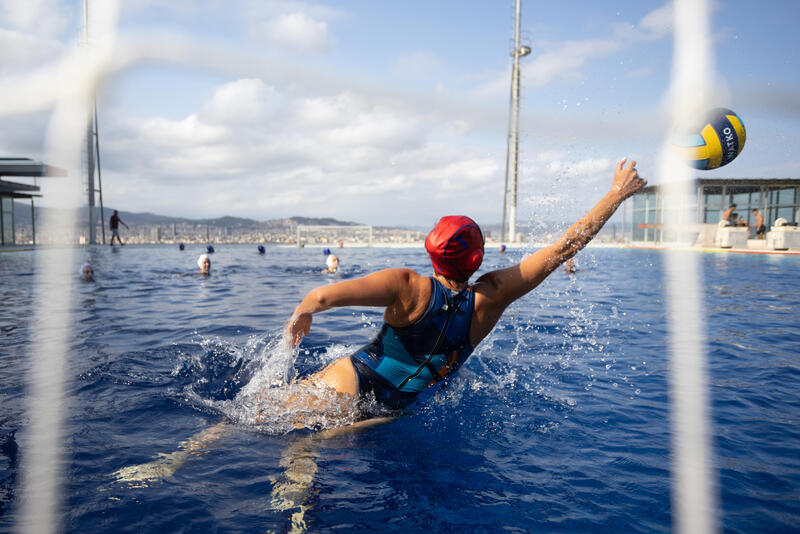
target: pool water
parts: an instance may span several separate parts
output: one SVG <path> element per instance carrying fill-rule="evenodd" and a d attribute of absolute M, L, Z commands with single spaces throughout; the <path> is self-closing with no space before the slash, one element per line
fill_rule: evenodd
<path fill-rule="evenodd" d="M 66 375 L 67 413 L 64 436 L 63 528 L 70 532 L 386 531 L 391 532 L 671 532 L 667 322 L 663 275 L 664 251 L 589 248 L 578 255 L 576 275 L 558 270 L 536 290 L 513 305 L 453 379 L 394 420 L 354 432 L 292 430 L 291 415 L 273 397 L 260 407 L 249 391 L 277 391 L 283 382 L 319 367 L 368 341 L 380 326 L 381 314 L 375 309 L 337 309 L 315 316 L 311 333 L 294 353 L 281 340 L 282 326 L 309 289 L 395 265 L 430 272 L 423 249 L 340 249 L 341 273 L 324 276 L 322 250 L 272 247 L 260 256 L 254 246 L 217 246 L 210 278 L 198 275 L 195 262 L 202 247 L 134 246 L 79 249 L 74 272 L 85 260 L 95 265 L 95 282 L 75 281 L 74 329 Z M 800 321 L 800 257 L 670 252 L 697 256 L 702 264 L 712 418 L 720 523 L 724 532 L 795 532 L 800 522 Z M 49 250 L 0 254 L 0 331 L 0 532 L 12 531 L 17 518 L 22 471 L 27 459 L 26 374 L 29 364 L 35 257 Z M 480 273 L 519 261 L 522 251 L 489 252 Z M 347 405 L 313 424 L 318 429 L 337 428 L 353 419 Z"/>

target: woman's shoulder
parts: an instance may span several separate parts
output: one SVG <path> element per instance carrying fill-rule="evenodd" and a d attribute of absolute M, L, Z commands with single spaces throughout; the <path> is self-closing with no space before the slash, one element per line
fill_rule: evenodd
<path fill-rule="evenodd" d="M 412 269 L 403 267 L 398 267 L 394 268 L 390 268 L 384 269 L 373 274 L 379 275 L 402 280 L 408 282 L 420 282 L 418 281 L 429 279 L 429 277 L 418 273 Z"/>

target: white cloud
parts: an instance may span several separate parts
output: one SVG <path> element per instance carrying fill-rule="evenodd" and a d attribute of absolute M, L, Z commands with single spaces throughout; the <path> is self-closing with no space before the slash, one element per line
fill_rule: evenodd
<path fill-rule="evenodd" d="M 296 115 L 299 121 L 310 127 L 331 127 L 341 123 L 349 114 L 348 110 L 355 107 L 359 107 L 365 105 L 361 98 L 350 92 L 344 92 L 332 98 L 328 97 L 312 97 L 306 98 L 297 103 L 296 110 Z"/>
<path fill-rule="evenodd" d="M 580 70 L 589 60 L 608 56 L 642 41 L 663 38 L 671 32 L 673 7 L 671 1 L 647 14 L 636 25 L 627 23 L 615 26 L 610 37 L 573 41 L 551 42 L 539 42 L 534 44 L 532 59 L 521 61 L 522 78 L 526 86 L 539 87 L 547 85 L 555 81 L 566 79 L 580 79 L 582 75 Z M 497 74 L 491 79 L 480 85 L 475 92 L 480 97 L 500 96 L 508 92 L 510 73 L 510 68 L 501 74 Z"/>
<path fill-rule="evenodd" d="M 648 34 L 653 38 L 658 38 L 666 36 L 672 31 L 674 23 L 674 8 L 673 3 L 669 2 L 664 5 L 650 12 L 642 18 L 639 24 L 639 29 Z"/>
<path fill-rule="evenodd" d="M 413 184 L 403 175 L 395 176 L 378 180 L 376 179 L 366 181 L 351 185 L 344 188 L 343 192 L 348 195 L 378 195 L 402 191 L 407 191 L 411 189 Z"/>
<path fill-rule="evenodd" d="M 346 217 L 346 213 L 359 213 L 348 218 L 379 223 L 413 223 L 420 212 L 438 213 L 442 208 L 442 199 L 467 199 L 471 205 L 497 188 L 491 182 L 502 178 L 500 165 L 505 153 L 492 157 L 463 146 L 463 137 L 454 137 L 450 121 L 407 110 L 400 110 L 357 93 L 345 92 L 330 96 L 305 97 L 277 91 L 257 79 L 243 79 L 220 86 L 198 111 L 180 120 L 126 117 L 121 109 L 105 113 L 111 123 L 104 128 L 104 180 L 139 184 L 134 188 L 112 188 L 119 201 L 109 197 L 108 204 L 132 210 L 175 212 L 174 198 L 181 198 L 179 211 L 186 216 L 212 216 L 233 213 L 260 218 L 297 215 Z M 248 120 L 248 108 L 258 120 Z"/>
<path fill-rule="evenodd" d="M 162 118 L 152 118 L 141 121 L 140 134 L 144 138 L 149 139 L 155 144 L 167 149 L 180 149 L 193 146 L 198 144 L 203 145 L 221 141 L 226 133 L 222 127 L 205 123 L 200 120 L 197 115 L 193 114 L 180 121 L 173 121 Z"/>
<path fill-rule="evenodd" d="M 585 63 L 592 58 L 606 56 L 619 50 L 622 44 L 618 41 L 607 39 L 594 39 L 582 41 L 573 41 L 562 43 L 557 49 L 537 55 L 533 61 L 523 65 L 525 82 L 535 87 L 542 86 L 565 76 L 574 76 Z"/>
<path fill-rule="evenodd" d="M 298 11 L 300 11 L 312 18 L 330 21 L 335 20 L 340 20 L 348 17 L 347 12 L 340 8 L 325 4 L 300 0 L 238 0 L 242 12 L 246 18 L 258 21 L 278 15 Z M 222 0 L 226 5 L 230 5 L 231 1 L 237 0 Z"/>
<path fill-rule="evenodd" d="M 0 29 L 0 75 L 6 75 L 37 68 L 60 56 L 64 50 L 64 46 L 58 41 L 14 30 Z"/>
<path fill-rule="evenodd" d="M 317 20 L 300 11 L 282 14 L 262 22 L 256 31 L 264 39 L 276 45 L 304 52 L 324 52 L 330 49 L 332 42 L 331 36 L 329 35 L 327 22 Z"/>
<path fill-rule="evenodd" d="M 60 34 L 65 30 L 74 13 L 69 6 L 56 0 L 0 0 L 0 27 L 13 28 L 47 38 L 51 38 Z"/>
<path fill-rule="evenodd" d="M 341 126 L 333 128 L 324 135 L 324 139 L 333 146 L 374 146 L 386 149 L 397 150 L 411 145 L 415 145 L 419 138 L 421 131 L 419 120 L 412 116 L 399 114 L 389 109 L 380 107 L 374 107 L 359 111 Z"/>
<path fill-rule="evenodd" d="M 280 106 L 281 96 L 273 87 L 266 85 L 261 79 L 241 79 L 234 82 L 221 86 L 204 106 L 201 112 L 202 117 L 211 123 L 228 124 L 226 123 L 242 124 L 262 121 L 266 118 Z"/>
<path fill-rule="evenodd" d="M 31 0 L 27 1 L 11 0 L 0 0 L 0 75 L 13 74 L 37 69 L 61 57 L 65 50 L 64 46 L 58 39 L 64 32 L 73 14 L 69 8 L 54 0 Z"/>
<path fill-rule="evenodd" d="M 501 170 L 497 160 L 492 158 L 471 158 L 448 163 L 441 167 L 435 167 L 423 170 L 419 175 L 424 179 L 434 181 L 441 181 L 448 190 L 458 186 L 474 186 L 488 183 L 494 178 L 499 175 Z"/>

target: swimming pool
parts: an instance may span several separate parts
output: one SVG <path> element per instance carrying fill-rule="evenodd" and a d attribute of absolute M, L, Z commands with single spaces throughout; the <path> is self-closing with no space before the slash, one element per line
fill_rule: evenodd
<path fill-rule="evenodd" d="M 195 274 L 200 247 L 134 246 L 80 249 L 74 269 L 87 259 L 95 266 L 96 282 L 76 284 L 74 330 L 67 375 L 68 417 L 65 425 L 64 524 L 66 531 L 289 531 L 293 523 L 311 531 L 484 532 L 666 532 L 671 530 L 667 346 L 662 251 L 592 248 L 579 254 L 575 276 L 558 270 L 538 289 L 514 305 L 450 383 L 394 422 L 342 435 L 289 432 L 279 414 L 261 425 L 235 424 L 199 452 L 183 457 L 174 473 L 158 480 L 117 481 L 111 473 L 181 449 L 180 443 L 236 413 L 236 397 L 251 380 L 272 380 L 311 370 L 369 340 L 380 324 L 380 315 L 369 309 L 335 309 L 318 316 L 296 355 L 279 345 L 280 329 L 307 289 L 395 265 L 430 271 L 423 249 L 341 249 L 342 273 L 324 276 L 321 250 L 271 247 L 261 257 L 254 246 L 218 246 L 208 279 Z M 725 532 L 791 532 L 800 524 L 800 398 L 800 328 L 795 314 L 800 303 L 800 257 L 701 254 L 710 378 L 715 459 L 719 474 L 720 520 Z M 13 530 L 22 465 L 26 460 L 25 377 L 28 361 L 34 256 L 52 252 L 41 250 L 0 255 L 0 330 L 0 532 Z M 489 251 L 481 272 L 511 264 L 522 253 Z"/>

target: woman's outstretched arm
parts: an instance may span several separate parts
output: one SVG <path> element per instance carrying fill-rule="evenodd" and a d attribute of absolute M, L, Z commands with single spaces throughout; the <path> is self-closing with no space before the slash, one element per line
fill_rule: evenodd
<path fill-rule="evenodd" d="M 427 304 L 426 293 L 429 289 L 430 281 L 410 269 L 396 268 L 384 270 L 356 279 L 319 287 L 309 292 L 295 310 L 289 323 L 288 328 L 292 342 L 295 346 L 309 332 L 312 320 L 312 315 L 335 307 L 352 306 L 375 306 L 386 307 L 385 318 L 388 323 L 399 325 L 409 322 L 409 317 L 419 314 L 420 303 Z"/>
<path fill-rule="evenodd" d="M 487 311 L 482 314 L 491 325 L 487 324 L 488 329 L 483 335 L 487 334 L 507 306 L 539 285 L 544 279 L 565 261 L 573 256 L 590 242 L 622 203 L 646 184 L 646 180 L 640 177 L 633 161 L 625 168 L 626 157 L 618 162 L 610 191 L 584 216 L 574 224 L 553 244 L 539 250 L 526 258 L 517 265 L 485 274 L 478 281 L 476 288 Z"/>

